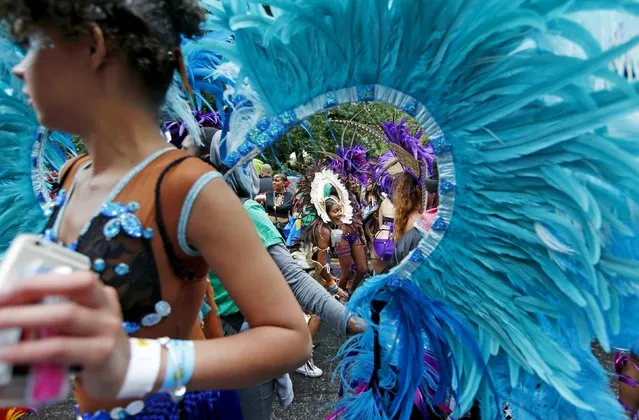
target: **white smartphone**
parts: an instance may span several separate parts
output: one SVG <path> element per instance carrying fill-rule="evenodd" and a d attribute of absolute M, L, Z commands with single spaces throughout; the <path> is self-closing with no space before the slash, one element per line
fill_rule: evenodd
<path fill-rule="evenodd" d="M 74 271 L 79 270 L 86 271 L 90 269 L 90 258 L 62 246 L 45 240 L 35 235 L 21 235 L 15 239 L 0 264 L 0 291 L 9 290 L 20 282 L 32 276 L 48 273 L 58 268 L 67 267 Z M 36 406 L 66 398 L 68 391 L 69 382 L 67 370 L 60 366 L 45 365 L 28 367 L 0 363 L 0 406 L 4 407 L 21 405 Z M 22 340 L 31 340 L 50 335 L 51 331 L 23 331 L 19 329 L 5 329 L 0 331 L 0 346 L 4 346 L 14 344 Z M 56 301 L 59 297 L 52 297 L 44 301 Z"/>

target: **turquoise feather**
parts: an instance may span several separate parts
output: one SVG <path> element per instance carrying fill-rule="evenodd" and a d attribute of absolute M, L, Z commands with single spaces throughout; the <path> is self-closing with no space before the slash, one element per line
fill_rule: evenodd
<path fill-rule="evenodd" d="M 209 3 L 212 27 L 233 32 L 235 42 L 224 51 L 236 64 L 272 116 L 291 111 L 328 92 L 372 84 L 398 90 L 418 100 L 426 108 L 451 143 L 456 187 L 452 216 L 442 241 L 435 244 L 435 235 L 425 237 L 418 250 L 429 258 L 405 263 L 392 274 L 414 284 L 422 295 L 451 307 L 473 326 L 472 340 L 483 360 L 470 357 L 463 342 L 450 340 L 457 376 L 449 381 L 462 408 L 478 398 L 488 419 L 496 414 L 491 383 L 519 408 L 532 397 L 528 414 L 544 418 L 622 418 L 605 383 L 605 375 L 590 352 L 590 343 L 597 338 L 606 348 L 630 327 L 624 316 L 628 294 L 636 298 L 639 278 L 629 274 L 638 257 L 609 253 L 610 237 L 634 230 L 626 215 L 639 199 L 639 150 L 637 126 L 618 123 L 639 109 L 639 90 L 609 69 L 609 62 L 636 49 L 639 38 L 631 37 L 614 45 L 601 45 L 598 38 L 571 17 L 577 12 L 596 13 L 601 9 L 637 14 L 636 2 L 621 0 L 513 0 L 370 0 L 365 5 L 353 0 L 278 0 L 270 2 L 275 18 L 268 17 L 258 3 L 232 0 Z M 379 419 L 406 412 L 411 392 L 399 383 L 406 401 L 378 405 L 372 395 L 347 397 L 345 417 L 366 413 Z M 351 310 L 365 318 L 371 302 L 383 295 L 383 287 L 374 281 L 355 295 Z M 391 351 L 407 370 L 420 362 L 421 352 L 398 345 Z M 398 319 L 415 326 L 414 336 L 425 330 L 416 320 L 405 319 L 407 309 L 415 319 L 428 316 L 410 302 L 396 310 Z M 370 374 L 370 359 L 360 365 L 354 355 L 343 362 L 359 378 Z M 563 38 L 583 48 L 581 58 L 561 51 L 558 41 Z M 370 350 L 371 333 L 352 341 L 363 353 Z M 593 396 L 584 388 L 585 376 L 593 375 Z M 382 376 L 392 383 L 397 377 L 385 369 Z M 605 84 L 605 90 L 592 85 L 595 78 Z M 486 361 L 488 374 L 476 368 Z"/>

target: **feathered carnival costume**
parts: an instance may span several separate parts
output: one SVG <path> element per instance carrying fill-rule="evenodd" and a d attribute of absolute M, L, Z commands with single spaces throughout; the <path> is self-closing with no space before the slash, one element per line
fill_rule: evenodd
<path fill-rule="evenodd" d="M 232 133 L 245 139 L 225 160 L 229 168 L 248 162 L 292 127 L 314 114 L 344 103 L 377 101 L 392 104 L 418 120 L 437 157 L 440 181 L 438 218 L 411 256 L 389 274 L 368 280 L 353 297 L 349 310 L 368 321 L 369 330 L 346 343 L 340 374 L 350 393 L 340 405 L 343 418 L 409 418 L 417 389 L 424 389 L 425 404 L 434 406 L 454 397 L 457 415 L 466 412 L 478 398 L 484 418 L 496 418 L 507 400 L 516 418 L 623 418 L 622 410 L 608 386 L 608 376 L 591 353 L 590 344 L 595 338 L 607 351 L 620 340 L 626 349 L 639 344 L 630 333 L 637 320 L 637 261 L 614 246 L 620 237 L 635 233 L 632 215 L 639 197 L 636 130 L 624 119 L 639 107 L 637 88 L 607 66 L 639 44 L 638 37 L 606 49 L 574 16 L 577 12 L 595 17 L 603 8 L 625 14 L 638 13 L 637 1 L 441 0 L 372 0 L 364 3 L 350 0 L 282 0 L 270 3 L 270 14 L 256 3 L 240 1 L 207 2 L 213 15 L 212 23 L 233 33 L 234 44 L 223 44 L 224 55 L 240 65 L 240 76 L 257 92 L 266 111 L 253 127 Z M 565 42 L 581 53 L 566 52 Z M 597 81 L 605 81 L 605 89 L 597 89 Z"/>
<path fill-rule="evenodd" d="M 351 339 L 344 347 L 340 376 L 349 390 L 338 411 L 345 419 L 408 419 L 419 394 L 430 407 L 455 399 L 457 415 L 466 412 L 477 398 L 485 419 L 499 416 L 501 401 L 507 401 L 517 419 L 623 418 L 622 409 L 608 385 L 608 375 L 591 353 L 590 344 L 596 338 L 606 351 L 613 346 L 639 351 L 639 265 L 634 244 L 639 183 L 637 127 L 628 117 L 639 108 L 639 93 L 626 69 L 637 70 L 631 52 L 639 43 L 638 36 L 611 44 L 583 26 L 606 10 L 630 22 L 639 14 L 637 0 L 369 0 L 280 0 L 271 2 L 270 13 L 256 3 L 245 0 L 208 1 L 211 35 L 199 44 L 185 45 L 184 54 L 204 57 L 195 67 L 194 78 L 210 87 L 224 103 L 215 109 L 226 112 L 223 160 L 229 173 L 249 162 L 292 127 L 316 113 L 341 104 L 355 102 L 385 102 L 396 106 L 417 120 L 438 158 L 440 204 L 437 220 L 410 257 L 389 274 L 368 280 L 353 297 L 348 308 L 369 323 L 367 332 Z M 32 188 L 31 146 L 38 143 L 33 115 L 17 95 L 20 89 L 5 84 L 0 92 L 2 111 L 0 128 L 17 154 L 11 165 L 0 165 L 3 175 L 2 245 L 32 225 L 26 219 L 44 223 L 36 192 Z M 189 121 L 189 131 L 197 138 L 199 131 L 187 101 L 173 89 L 166 103 L 178 120 Z M 17 174 L 14 162 L 25 161 Z M 238 82 L 214 84 L 221 79 Z"/>
<path fill-rule="evenodd" d="M 334 172 L 339 174 L 347 180 L 351 179 L 363 187 L 369 182 L 371 170 L 366 148 L 361 145 L 354 145 L 352 146 L 342 146 L 338 147 L 336 155 L 328 162 L 328 167 Z"/>
<path fill-rule="evenodd" d="M 433 167 L 435 163 L 435 154 L 430 144 L 422 145 L 423 130 L 418 130 L 413 134 L 414 129 L 407 124 L 405 118 L 399 124 L 391 120 L 381 124 L 385 134 L 384 141 L 389 145 L 389 150 L 378 158 L 372 166 L 372 180 L 382 192 L 391 197 L 394 177 L 403 172 L 408 172 L 419 182 L 420 186 L 425 187 L 424 183 L 432 184 L 427 181 L 433 174 Z M 434 185 L 427 189 L 437 189 Z"/>

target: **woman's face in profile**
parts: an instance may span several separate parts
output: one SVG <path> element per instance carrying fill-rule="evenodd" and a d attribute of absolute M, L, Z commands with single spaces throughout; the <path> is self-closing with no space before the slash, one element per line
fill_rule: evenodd
<path fill-rule="evenodd" d="M 103 64 L 102 58 L 96 56 L 89 38 L 66 39 L 56 31 L 44 27 L 35 29 L 29 34 L 24 42 L 27 52 L 23 60 L 13 68 L 12 73 L 25 83 L 23 91 L 30 105 L 35 108 L 39 123 L 52 129 L 76 134 L 85 130 L 89 120 L 89 116 L 93 110 L 92 104 L 99 99 L 100 73 L 95 69 Z"/>

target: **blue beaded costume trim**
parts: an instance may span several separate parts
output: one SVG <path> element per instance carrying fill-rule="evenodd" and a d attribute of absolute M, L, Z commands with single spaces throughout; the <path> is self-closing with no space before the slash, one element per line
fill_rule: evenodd
<path fill-rule="evenodd" d="M 188 392 L 179 403 L 174 402 L 168 394 L 161 393 L 150 395 L 143 401 L 137 401 L 124 409 L 118 408 L 108 411 L 100 411 L 93 413 L 80 413 L 79 407 L 74 408 L 78 419 L 89 420 L 131 419 L 146 420 L 156 419 L 171 420 L 193 419 L 204 420 L 227 419 L 242 419 L 239 400 L 235 391 L 204 391 L 202 392 Z"/>

